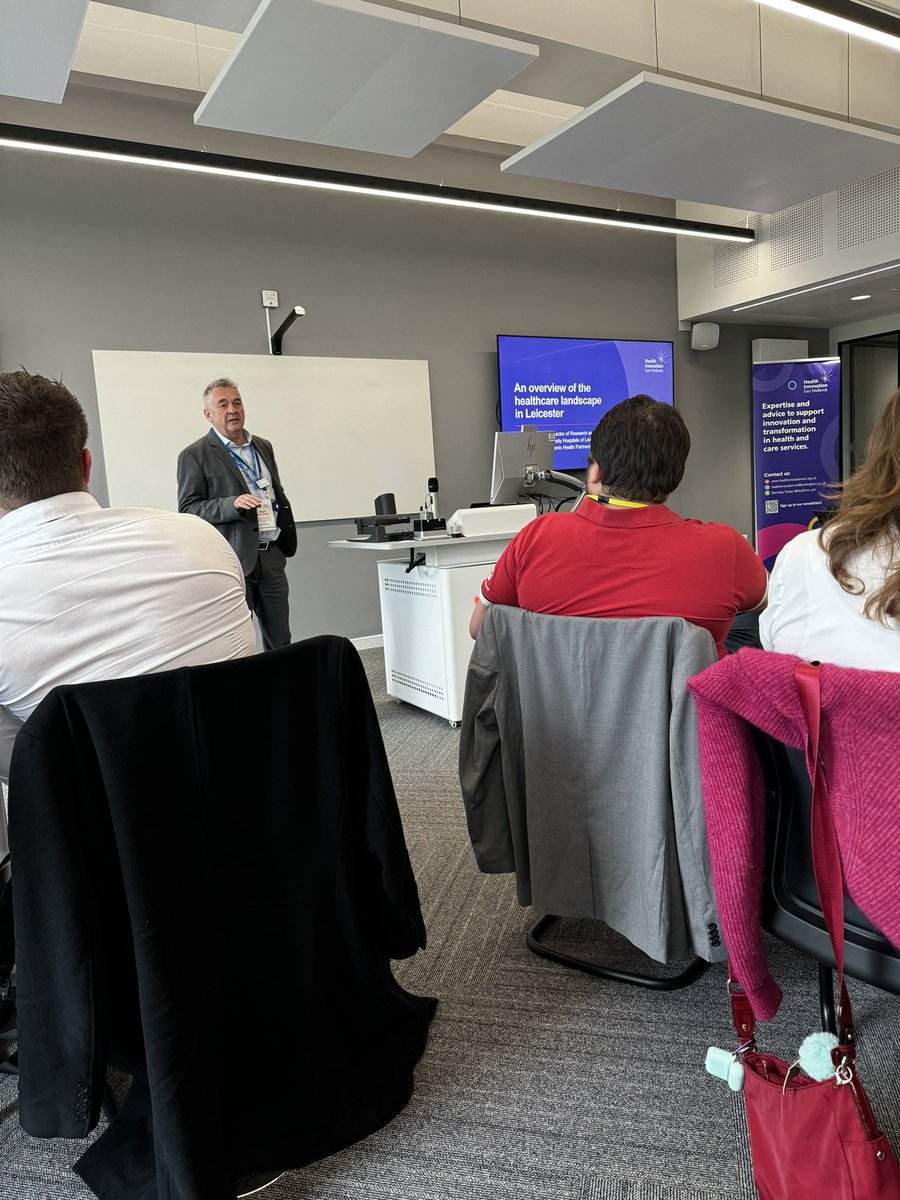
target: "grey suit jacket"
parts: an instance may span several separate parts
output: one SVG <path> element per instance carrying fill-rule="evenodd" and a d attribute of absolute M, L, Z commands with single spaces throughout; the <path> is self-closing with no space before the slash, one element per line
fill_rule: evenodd
<path fill-rule="evenodd" d="M 231 544 L 239 559 L 245 576 L 255 568 L 259 545 L 258 523 L 255 510 L 238 510 L 234 508 L 233 499 L 248 490 L 247 480 L 224 446 L 214 430 L 210 429 L 204 437 L 197 440 L 180 453 L 177 466 L 178 498 L 179 511 L 195 514 L 214 525 Z M 297 549 L 297 533 L 289 502 L 284 494 L 271 442 L 254 434 L 252 442 L 270 475 L 279 509 L 278 516 L 279 535 L 276 544 L 286 557 L 291 557 Z"/>
<path fill-rule="evenodd" d="M 710 962 L 726 959 L 713 893 L 701 791 L 695 708 L 684 683 L 717 659 L 710 633 L 679 618 L 605 619 L 551 616 L 494 604 L 488 611 L 473 650 L 465 691 L 460 748 L 460 776 L 469 833 L 482 872 L 516 872 L 518 902 L 558 916 L 600 919 L 659 962 L 698 955 Z"/>

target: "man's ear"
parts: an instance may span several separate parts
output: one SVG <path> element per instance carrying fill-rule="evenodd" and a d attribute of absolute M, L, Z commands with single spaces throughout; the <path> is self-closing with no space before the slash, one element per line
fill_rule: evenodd
<path fill-rule="evenodd" d="M 602 484 L 599 467 L 594 460 L 587 465 L 586 472 L 586 484 L 591 488 L 598 491 Z"/>
<path fill-rule="evenodd" d="M 82 451 L 82 468 L 84 479 L 85 487 L 89 486 L 92 464 L 92 456 L 90 450 L 86 448 Z"/>
<path fill-rule="evenodd" d="M 210 423 L 212 423 L 212 417 L 209 409 L 204 406 L 203 414 Z"/>

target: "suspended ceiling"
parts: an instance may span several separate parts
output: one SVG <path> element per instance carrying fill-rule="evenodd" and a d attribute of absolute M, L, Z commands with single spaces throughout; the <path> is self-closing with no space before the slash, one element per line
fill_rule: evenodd
<path fill-rule="evenodd" d="M 545 137 L 643 71 L 685 80 L 737 97 L 750 97 L 789 108 L 900 135 L 900 55 L 767 9 L 749 0 L 512 0 L 422 0 L 417 4 L 383 0 L 383 7 L 539 45 L 541 57 L 447 127 L 434 145 L 480 149 L 495 162 L 499 191 L 523 188 L 508 171 L 500 185 L 500 160 Z M 126 90 L 169 96 L 196 109 L 224 70 L 257 4 L 255 0 L 121 0 L 117 5 L 90 3 L 71 53 L 75 82 L 109 83 Z M 56 46 L 55 80 L 44 99 L 60 84 L 60 39 L 72 41 L 73 15 L 82 0 L 0 0 L 4 37 L 0 47 L 0 90 L 7 90 L 8 65 L 15 57 L 7 11 L 30 14 L 24 28 L 33 53 L 36 15 L 56 11 L 56 25 L 45 23 L 47 47 Z M 618 202 L 625 208 L 650 207 L 617 183 Z M 401 170 L 409 177 L 434 166 L 424 153 Z M 413 114 L 427 88 L 409 89 L 404 120 Z M 259 157 L 277 157 L 279 144 L 259 135 Z M 661 181 L 656 194 L 675 199 L 680 188 L 674 176 L 669 185 Z M 772 174 L 785 165 L 785 153 L 773 147 L 768 169 Z M 39 105 L 33 123 L 47 125 L 54 119 L 45 105 Z M 32 60 L 18 79 L 30 78 L 32 89 L 41 73 Z M 259 78 L 260 96 L 270 95 L 270 78 Z M 358 170 L 369 170 L 364 152 Z M 821 301 L 811 297 L 806 312 Z"/>

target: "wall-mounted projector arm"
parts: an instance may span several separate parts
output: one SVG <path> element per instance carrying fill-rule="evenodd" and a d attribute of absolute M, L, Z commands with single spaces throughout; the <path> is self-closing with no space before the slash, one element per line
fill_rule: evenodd
<path fill-rule="evenodd" d="M 306 315 L 306 310 L 301 306 L 295 306 L 289 313 L 282 323 L 271 337 L 271 354 L 280 356 L 282 353 L 282 341 L 285 333 L 298 318 Z"/>

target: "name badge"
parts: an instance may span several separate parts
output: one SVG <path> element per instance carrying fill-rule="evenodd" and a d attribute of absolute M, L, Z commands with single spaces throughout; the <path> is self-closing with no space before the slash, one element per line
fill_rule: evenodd
<path fill-rule="evenodd" d="M 258 523 L 258 528 L 260 532 L 269 532 L 277 529 L 277 523 L 272 502 L 268 497 L 261 497 L 261 502 L 256 511 Z"/>

